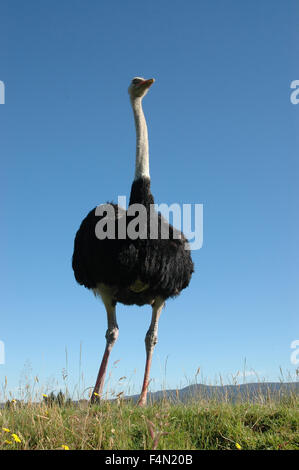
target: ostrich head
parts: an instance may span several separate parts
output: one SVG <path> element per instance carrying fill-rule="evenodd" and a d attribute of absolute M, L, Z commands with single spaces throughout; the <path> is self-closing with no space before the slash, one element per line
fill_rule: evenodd
<path fill-rule="evenodd" d="M 141 77 L 134 77 L 132 80 L 128 90 L 129 94 L 132 99 L 137 98 L 142 98 L 145 96 L 149 89 L 152 84 L 153 84 L 155 80 L 153 78 L 149 79 L 145 79 Z"/>

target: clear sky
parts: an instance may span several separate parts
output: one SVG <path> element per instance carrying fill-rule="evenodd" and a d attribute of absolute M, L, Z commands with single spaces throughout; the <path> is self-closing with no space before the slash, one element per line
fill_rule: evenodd
<path fill-rule="evenodd" d="M 152 189 L 156 202 L 204 204 L 204 241 L 202 249 L 192 252 L 196 270 L 189 287 L 175 300 L 169 300 L 160 320 L 159 336 L 152 367 L 152 389 L 181 387 L 193 382 L 198 366 L 202 369 L 196 380 L 208 383 L 230 382 L 246 361 L 247 381 L 278 379 L 281 370 L 294 377 L 296 367 L 290 360 L 292 341 L 299 338 L 298 319 L 298 145 L 299 106 L 290 103 L 290 83 L 299 78 L 298 1 L 170 0 L 144 2 L 132 0 L 62 0 L 40 1 L 2 0 L 0 16 L 0 80 L 5 83 L 5 104 L 0 106 L 1 196 L 1 311 L 0 338 L 5 344 L 5 364 L 0 365 L 1 384 L 7 378 L 8 387 L 15 395 L 18 385 L 27 381 L 26 376 L 39 376 L 39 385 L 48 390 L 60 387 L 65 368 L 70 389 L 93 386 L 105 345 L 106 317 L 103 305 L 86 289 L 76 284 L 71 267 L 73 240 L 82 218 L 96 205 L 129 193 L 134 172 L 135 130 L 127 90 L 133 76 L 155 77 L 156 81 L 143 103 L 149 129 Z M 144 337 L 150 322 L 150 307 L 129 307 L 118 305 L 119 339 L 112 352 L 109 387 L 116 387 L 121 376 L 123 390 L 136 393 L 141 389 L 145 358 Z"/>

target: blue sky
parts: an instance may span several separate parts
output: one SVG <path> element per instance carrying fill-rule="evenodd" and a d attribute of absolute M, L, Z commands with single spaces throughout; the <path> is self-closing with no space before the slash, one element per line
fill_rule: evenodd
<path fill-rule="evenodd" d="M 93 386 L 105 345 L 106 317 L 103 305 L 89 292 L 75 283 L 71 267 L 74 234 L 85 215 L 96 205 L 129 193 L 134 172 L 135 130 L 127 89 L 133 76 L 155 77 L 156 81 L 143 103 L 149 129 L 152 189 L 156 202 L 204 204 L 204 243 L 202 249 L 192 253 L 196 270 L 189 288 L 175 300 L 170 300 L 160 319 L 159 336 L 152 367 L 152 388 L 181 387 L 193 382 L 197 367 L 202 368 L 197 380 L 213 383 L 221 377 L 226 384 L 246 363 L 247 380 L 278 380 L 280 369 L 294 377 L 296 366 L 290 362 L 290 343 L 298 337 L 298 140 L 299 106 L 290 103 L 290 83 L 299 78 L 298 2 L 254 1 L 249 2 L 204 0 L 142 2 L 138 1 L 9 1 L 1 2 L 0 29 L 0 78 L 5 84 L 5 105 L 0 105 L 1 199 L 1 313 L 0 338 L 5 344 L 6 361 L 0 367 L 1 383 L 7 375 L 8 388 L 15 394 L 20 383 L 24 385 L 27 376 L 37 376 L 43 389 L 59 388 L 62 381 L 62 370 L 67 367 L 68 387 Z M 119 378 L 125 376 L 123 390 L 138 393 L 142 383 L 145 356 L 144 337 L 150 322 L 150 309 L 118 305 L 119 340 L 112 351 L 109 387 L 120 389 Z"/>

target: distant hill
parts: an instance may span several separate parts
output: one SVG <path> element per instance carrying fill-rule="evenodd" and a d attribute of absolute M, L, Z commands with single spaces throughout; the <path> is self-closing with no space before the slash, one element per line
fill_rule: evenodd
<path fill-rule="evenodd" d="M 148 399 L 149 403 L 166 399 L 173 402 L 180 402 L 185 403 L 191 400 L 208 399 L 214 399 L 218 401 L 228 401 L 235 402 L 239 401 L 262 402 L 268 399 L 279 399 L 299 393 L 299 382 L 280 383 L 274 382 L 268 382 L 264 383 L 251 383 L 239 385 L 232 385 L 216 386 L 200 384 L 196 384 L 188 386 L 180 390 L 169 390 L 153 392 L 149 392 Z M 135 402 L 139 399 L 139 395 L 132 395 L 124 398 Z"/>
<path fill-rule="evenodd" d="M 213 399 L 219 402 L 227 401 L 232 402 L 256 402 L 261 403 L 265 402 L 269 399 L 274 400 L 280 400 L 295 395 L 299 395 L 299 382 L 288 382 L 284 383 L 276 382 L 267 382 L 263 383 L 251 383 L 239 385 L 230 385 L 218 386 L 199 384 L 194 384 L 179 390 L 175 389 L 148 393 L 148 404 L 166 399 L 172 403 L 185 403 L 192 401 L 206 399 Z M 123 396 L 124 401 L 132 401 L 135 403 L 139 400 L 139 395 Z M 88 400 L 83 399 L 78 401 L 72 401 L 73 404 L 88 403 Z M 0 403 L 0 409 L 4 407 L 6 403 Z M 116 399 L 110 399 L 112 402 Z"/>

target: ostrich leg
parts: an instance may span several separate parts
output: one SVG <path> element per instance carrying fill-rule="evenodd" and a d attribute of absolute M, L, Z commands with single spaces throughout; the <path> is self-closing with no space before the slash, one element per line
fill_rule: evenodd
<path fill-rule="evenodd" d="M 116 341 L 118 337 L 118 327 L 116 319 L 116 310 L 115 305 L 110 298 L 106 297 L 102 294 L 102 298 L 107 312 L 108 328 L 105 335 L 106 339 L 106 346 L 97 378 L 95 386 L 91 398 L 91 403 L 97 402 L 101 399 L 105 378 L 107 367 L 108 362 L 111 350 Z"/>
<path fill-rule="evenodd" d="M 161 312 L 164 305 L 164 299 L 160 298 L 157 298 L 154 303 L 152 309 L 152 318 L 150 326 L 148 330 L 145 338 L 146 352 L 146 361 L 144 378 L 143 385 L 140 397 L 139 396 L 138 406 L 142 406 L 146 405 L 150 370 L 154 348 L 157 343 L 158 323 Z"/>

